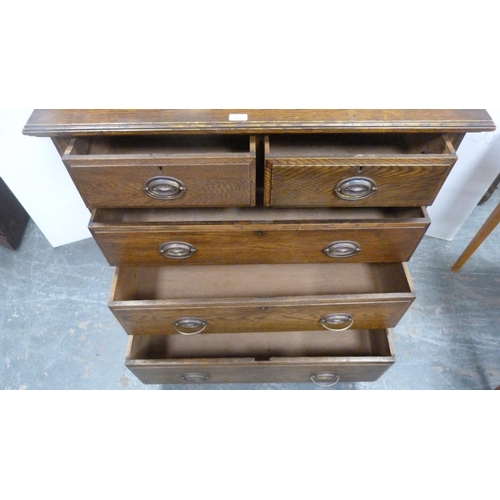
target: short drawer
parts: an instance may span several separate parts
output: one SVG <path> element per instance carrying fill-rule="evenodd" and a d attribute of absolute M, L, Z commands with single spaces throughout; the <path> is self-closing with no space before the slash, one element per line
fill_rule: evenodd
<path fill-rule="evenodd" d="M 215 136 L 168 136 L 141 137 L 116 136 L 85 138 L 78 138 L 72 141 L 62 157 L 81 196 L 89 207 L 128 207 L 143 208 L 194 207 L 254 206 L 255 202 L 255 137 L 227 135 Z"/>
<path fill-rule="evenodd" d="M 431 205 L 457 159 L 452 143 L 445 136 L 437 134 L 335 134 L 303 135 L 287 136 L 274 135 L 266 137 L 265 187 L 264 202 L 266 206 L 314 206 L 357 207 L 414 206 Z"/>
<path fill-rule="evenodd" d="M 408 262 L 431 221 L 424 207 L 405 208 L 369 209 L 258 209 L 165 209 L 155 210 L 133 209 L 100 209 L 94 211 L 89 228 L 111 266 L 174 266 L 228 264 L 360 262 Z"/>
<path fill-rule="evenodd" d="M 332 386 L 339 382 L 375 381 L 396 361 L 389 330 L 353 330 L 338 333 L 320 332 L 242 333 L 238 335 L 216 334 L 208 336 L 184 337 L 180 335 L 158 336 L 130 336 L 126 361 L 126 366 L 145 384 L 246 383 L 313 383 L 326 387 Z"/>
<path fill-rule="evenodd" d="M 132 335 L 201 334 L 276 331 L 312 331 L 324 329 L 333 332 L 363 328 L 390 328 L 395 326 L 414 300 L 415 295 L 406 264 L 359 264 L 300 264 L 167 267 L 125 267 L 117 268 L 111 294 L 110 308 L 127 333 Z"/>

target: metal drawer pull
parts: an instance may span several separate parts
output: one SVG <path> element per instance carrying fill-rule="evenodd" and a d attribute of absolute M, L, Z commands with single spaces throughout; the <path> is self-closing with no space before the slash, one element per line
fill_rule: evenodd
<path fill-rule="evenodd" d="M 199 318 L 189 317 L 178 319 L 174 324 L 174 329 L 180 334 L 189 336 L 190 335 L 194 335 L 202 333 L 205 329 L 207 327 L 208 323 L 202 319 Z"/>
<path fill-rule="evenodd" d="M 167 200 L 175 199 L 183 196 L 186 192 L 186 188 L 183 182 L 172 177 L 160 176 L 149 178 L 144 184 L 143 189 L 148 196 L 156 199 Z"/>
<path fill-rule="evenodd" d="M 186 259 L 190 257 L 196 253 L 197 249 L 192 245 L 188 243 L 175 241 L 173 242 L 168 242 L 164 243 L 160 246 L 159 251 L 163 256 L 172 259 Z"/>
<path fill-rule="evenodd" d="M 349 314 L 333 314 L 322 317 L 320 321 L 324 328 L 330 331 L 339 332 L 344 331 L 352 327 L 354 320 L 353 316 Z M 338 325 L 345 325 L 347 322 L 346 326 L 335 327 Z"/>
<path fill-rule="evenodd" d="M 339 374 L 333 373 L 323 373 L 313 374 L 311 377 L 312 382 L 321 387 L 330 387 L 335 385 L 339 382 L 340 378 Z"/>
<path fill-rule="evenodd" d="M 181 376 L 182 380 L 189 382 L 201 382 L 205 381 L 209 379 L 209 375 L 202 373 L 186 373 Z"/>
<path fill-rule="evenodd" d="M 334 258 L 341 258 L 350 257 L 356 254 L 362 250 L 358 243 L 351 241 L 338 241 L 330 244 L 325 247 L 323 251 L 328 256 Z"/>
<path fill-rule="evenodd" d="M 378 189 L 376 183 L 372 179 L 364 177 L 352 177 L 343 180 L 336 185 L 335 194 L 342 199 L 352 201 L 364 199 L 375 193 Z"/>

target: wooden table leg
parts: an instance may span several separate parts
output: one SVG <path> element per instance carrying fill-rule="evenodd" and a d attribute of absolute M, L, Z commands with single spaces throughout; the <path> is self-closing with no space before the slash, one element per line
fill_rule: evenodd
<path fill-rule="evenodd" d="M 458 272 L 475 251 L 498 224 L 500 221 L 500 203 L 499 203 L 471 241 L 464 251 L 452 267 L 452 271 Z"/>

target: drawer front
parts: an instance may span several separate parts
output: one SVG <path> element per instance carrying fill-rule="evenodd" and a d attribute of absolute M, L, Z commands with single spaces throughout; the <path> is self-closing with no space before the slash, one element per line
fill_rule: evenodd
<path fill-rule="evenodd" d="M 242 334 L 237 336 L 240 341 L 236 347 L 231 335 L 212 335 L 209 348 L 203 338 L 182 338 L 173 335 L 167 338 L 130 337 L 126 365 L 143 383 L 156 384 L 265 383 L 308 383 L 326 387 L 334 386 L 338 382 L 372 381 L 379 378 L 395 361 L 389 330 L 353 331 L 326 338 L 323 332 L 288 332 L 281 334 L 262 333 L 249 336 Z"/>
<path fill-rule="evenodd" d="M 202 209 L 194 212 L 166 210 L 159 214 L 157 210 L 149 215 L 135 211 L 95 210 L 89 228 L 111 266 L 178 266 L 178 265 L 257 264 L 259 263 L 407 262 L 425 233 L 430 221 L 424 208 L 400 210 L 373 211 L 372 219 L 355 219 L 360 216 L 360 211 L 344 209 L 310 211 L 301 209 L 290 215 L 288 210 L 285 213 L 293 218 L 289 221 L 282 220 L 285 211 L 266 209 L 269 221 L 259 220 L 260 211 L 254 210 L 242 214 L 238 211 L 230 221 L 229 214 L 221 210 L 206 216 Z M 242 220 L 243 215 L 254 217 L 254 220 Z M 198 222 L 186 223 L 185 219 L 193 219 Z M 343 210 L 343 220 L 338 213 Z"/>
<path fill-rule="evenodd" d="M 294 364 L 280 365 L 263 362 L 236 363 L 230 360 L 223 363 L 189 362 L 182 363 L 170 362 L 126 362 L 126 366 L 142 382 L 146 384 L 188 384 L 245 383 L 315 383 L 326 387 L 335 385 L 336 382 L 347 382 L 374 381 L 384 374 L 395 361 L 377 360 L 369 360 L 358 362 L 329 362 L 310 364 L 298 361 Z"/>
<path fill-rule="evenodd" d="M 155 137 L 131 137 L 77 139 L 71 142 L 66 149 L 63 159 L 78 190 L 89 207 L 134 207 L 141 208 L 250 206 L 255 205 L 255 137 L 159 136 Z"/>
<path fill-rule="evenodd" d="M 111 266 L 140 265 L 167 266 L 221 264 L 296 263 L 333 262 L 341 259 L 345 262 L 395 262 L 408 261 L 425 233 L 425 229 L 420 228 L 402 229 L 381 229 L 374 230 L 302 231 L 279 232 L 271 230 L 261 231 L 230 231 L 182 232 L 157 231 L 151 232 L 117 231 L 109 232 L 99 229 L 91 231 Z"/>
<path fill-rule="evenodd" d="M 447 137 L 437 134 L 386 134 L 372 135 L 335 134 L 314 136 L 299 135 L 295 137 L 270 136 L 265 139 L 266 160 L 265 167 L 265 188 L 264 201 L 267 206 L 332 206 L 336 207 L 411 206 L 431 205 L 457 159 L 453 146 Z"/>
<path fill-rule="evenodd" d="M 192 161 L 155 161 L 153 165 L 125 165 L 109 166 L 105 165 L 79 166 L 69 162 L 70 173 L 74 182 L 86 204 L 91 207 L 134 207 L 139 208 L 193 206 L 198 207 L 251 206 L 255 204 L 255 160 L 226 159 L 206 164 L 198 164 Z"/>
<path fill-rule="evenodd" d="M 375 165 L 371 162 L 361 160 L 353 161 L 354 165 L 343 165 L 331 160 L 266 160 L 265 201 L 266 206 L 328 206 L 337 207 L 412 206 L 431 205 L 451 170 L 452 163 L 429 165 Z"/>
<path fill-rule="evenodd" d="M 210 304 L 185 307 L 177 304 L 172 306 L 140 305 L 129 307 L 111 303 L 110 308 L 126 332 L 131 335 L 162 335 L 183 333 L 187 336 L 199 334 L 256 332 L 267 331 L 289 331 L 294 330 L 315 331 L 322 328 L 329 329 L 334 333 L 345 329 L 368 328 L 391 328 L 396 326 L 413 301 L 412 297 L 398 300 L 381 296 L 365 301 L 331 299 L 320 305 L 313 304 L 310 298 L 305 297 L 300 300 L 252 300 L 246 305 L 238 301 L 229 302 L 224 305 L 217 305 L 218 300 Z"/>
<path fill-rule="evenodd" d="M 414 300 L 415 296 L 406 264 L 359 264 L 258 265 L 224 266 L 117 268 L 109 306 L 125 330 L 132 335 L 166 335 L 180 333 L 189 336 L 199 334 L 274 331 L 314 331 L 320 329 L 336 332 L 355 328 L 389 328 L 395 326 Z"/>

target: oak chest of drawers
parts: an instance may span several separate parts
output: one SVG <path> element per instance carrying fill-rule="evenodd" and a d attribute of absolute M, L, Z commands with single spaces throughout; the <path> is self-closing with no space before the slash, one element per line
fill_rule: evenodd
<path fill-rule="evenodd" d="M 390 333 L 416 298 L 407 264 L 430 223 L 427 212 L 457 159 L 457 149 L 466 133 L 494 130 L 494 123 L 483 110 L 36 110 L 24 128 L 24 134 L 51 138 L 91 214 L 89 228 L 110 265 L 117 267 L 108 305 L 130 338 L 125 364 L 144 384 L 206 383 L 313 382 L 327 387 L 341 381 L 375 381 L 396 361 Z"/>

